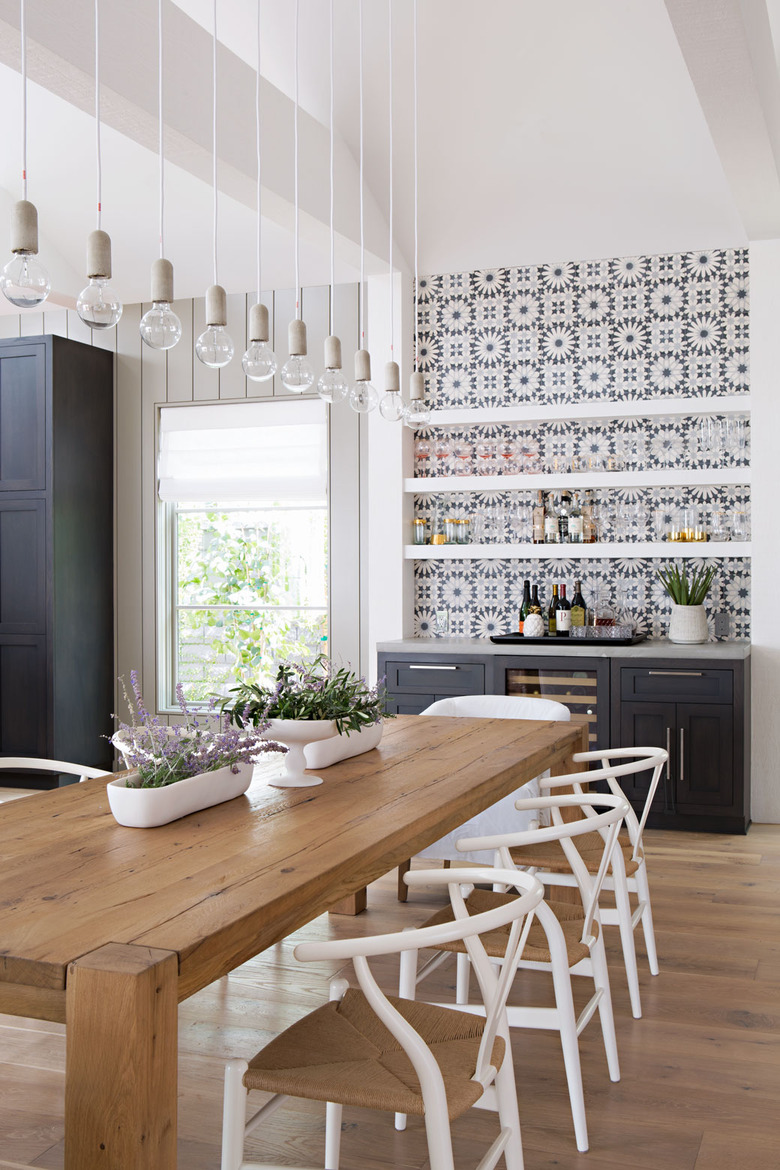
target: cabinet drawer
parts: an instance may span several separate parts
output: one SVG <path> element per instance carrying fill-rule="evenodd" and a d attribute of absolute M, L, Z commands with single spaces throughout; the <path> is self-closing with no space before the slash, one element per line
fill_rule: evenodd
<path fill-rule="evenodd" d="M 621 668 L 621 700 L 638 702 L 645 701 L 685 702 L 689 700 L 697 702 L 730 703 L 733 698 L 733 671 L 729 670 L 668 666 L 670 667 Z"/>
<path fill-rule="evenodd" d="M 392 698 L 400 693 L 435 693 L 437 697 L 471 694 L 483 694 L 485 669 L 483 663 L 443 663 L 388 661 L 386 665 L 386 687 Z"/>

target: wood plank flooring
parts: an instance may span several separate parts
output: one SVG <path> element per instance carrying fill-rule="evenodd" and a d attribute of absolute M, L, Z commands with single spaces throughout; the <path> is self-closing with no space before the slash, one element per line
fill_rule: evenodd
<path fill-rule="evenodd" d="M 661 972 L 657 979 L 648 974 L 641 935 L 637 933 L 644 1018 L 631 1018 L 616 928 L 606 928 L 622 1074 L 619 1084 L 609 1082 L 597 1021 L 580 1038 L 591 1148 L 584 1156 L 575 1149 L 559 1042 L 553 1033 L 519 1032 L 513 1038 L 527 1170 L 778 1170 L 780 1163 L 780 826 L 753 826 L 746 838 L 650 831 L 646 836 Z M 369 887 L 369 911 L 355 919 L 323 918 L 180 1005 L 180 1061 L 179 1164 L 182 1170 L 219 1170 L 222 1064 L 228 1055 L 250 1056 L 268 1039 L 327 997 L 327 979 L 335 972 L 321 964 L 297 964 L 291 952 L 297 939 L 396 929 L 422 921 L 440 901 L 422 891 L 411 892 L 406 906 L 396 902 L 394 873 Z M 64 1027 L 0 1015 L 0 1170 L 34 1167 L 58 1170 L 63 1166 Z M 428 1165 L 422 1122 L 411 1118 L 406 1133 L 395 1133 L 390 1116 L 359 1110 L 345 1111 L 342 1170 L 424 1170 Z M 295 1103 L 276 1111 L 247 1147 L 255 1157 L 290 1165 L 322 1165 L 324 1108 L 314 1103 Z M 474 1111 L 454 1126 L 457 1170 L 474 1167 L 495 1133 L 495 1116 Z M 525 973 L 515 1002 L 552 1003 L 548 979 L 540 973 Z M 426 991 L 440 995 L 454 984 L 454 963 L 426 982 Z M 394 987 L 394 972 L 389 963 L 383 972 L 388 988 Z M 579 999 L 584 1002 L 587 982 L 580 979 Z"/>

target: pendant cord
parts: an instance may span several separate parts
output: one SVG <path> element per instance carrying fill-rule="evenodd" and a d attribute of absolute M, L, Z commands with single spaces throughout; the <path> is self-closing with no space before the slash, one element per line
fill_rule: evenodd
<path fill-rule="evenodd" d="M 21 0 L 20 9 L 21 66 L 22 88 L 22 163 L 23 199 L 27 201 L 27 62 L 26 39 L 26 0 Z"/>
<path fill-rule="evenodd" d="M 96 145 L 97 195 L 97 229 L 101 230 L 102 216 L 102 164 L 101 141 L 100 102 L 99 42 L 99 0 L 95 0 L 94 9 L 95 43 L 95 111 Z"/>
<path fill-rule="evenodd" d="M 212 176 L 213 198 L 213 284 L 218 286 L 218 188 L 217 165 L 217 47 L 218 43 L 217 34 L 217 0 L 213 0 L 212 72 Z"/>
<path fill-rule="evenodd" d="M 360 280 L 359 307 L 361 348 L 364 348 L 365 336 L 365 257 L 364 234 L 364 95 L 363 58 L 364 54 L 363 37 L 363 0 L 359 0 L 359 164 L 359 187 L 360 251 Z"/>
<path fill-rule="evenodd" d="M 335 274 L 335 240 L 334 217 L 334 0 L 330 0 L 329 24 L 330 40 L 329 52 L 330 78 L 330 153 L 329 166 L 330 202 L 330 282 L 329 319 L 329 333 L 332 337 L 334 330 Z"/>
<path fill-rule="evenodd" d="M 163 98 L 163 0 L 158 0 L 158 118 L 159 122 L 158 133 L 159 175 L 159 236 L 160 258 L 164 258 L 165 254 L 164 243 L 164 207 L 165 181 L 164 168 L 165 164 L 164 153 L 164 121 Z"/>
<path fill-rule="evenodd" d="M 418 370 L 419 329 L 418 320 L 419 260 L 418 233 L 418 0 L 414 0 L 413 26 L 413 139 L 414 161 L 414 317 L 414 371 Z"/>
<path fill-rule="evenodd" d="M 257 40 L 256 107 L 256 156 L 257 178 L 257 223 L 256 246 L 257 296 L 257 304 L 262 302 L 261 237 L 262 199 L 262 165 L 260 109 L 261 99 L 261 0 L 257 1 Z"/>
<path fill-rule="evenodd" d="M 301 319 L 300 257 L 299 228 L 299 40 L 300 2 L 296 0 L 295 11 L 295 38 L 294 42 L 295 60 L 294 74 L 295 78 L 294 111 L 294 254 L 295 276 L 296 318 Z"/>
<path fill-rule="evenodd" d="M 389 263 L 390 297 L 390 360 L 393 361 L 394 341 L 394 274 L 393 261 L 394 257 L 393 238 L 393 49 L 392 26 L 392 0 L 388 0 L 388 59 L 389 81 L 389 230 Z"/>

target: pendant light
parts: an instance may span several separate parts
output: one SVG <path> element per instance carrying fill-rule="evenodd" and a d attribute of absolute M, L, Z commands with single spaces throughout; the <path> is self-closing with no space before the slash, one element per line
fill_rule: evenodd
<path fill-rule="evenodd" d="M 296 315 L 288 328 L 289 358 L 282 368 L 281 375 L 282 384 L 290 392 L 300 394 L 310 389 L 314 382 L 314 371 L 307 358 L 307 342 L 306 327 L 301 314 L 300 256 L 299 239 L 299 46 L 300 2 L 296 0 L 295 9 L 295 61 L 294 65 L 295 87 L 294 110 L 294 248 Z"/>
<path fill-rule="evenodd" d="M 159 165 L 159 236 L 160 256 L 152 265 L 151 295 L 152 307 L 143 316 L 140 323 L 140 333 L 143 341 L 151 348 L 157 350 L 169 350 L 181 339 L 182 329 L 181 321 L 173 310 L 173 266 L 164 256 L 164 131 L 163 96 L 163 0 L 158 0 L 158 143 Z"/>
<path fill-rule="evenodd" d="M 410 400 L 404 408 L 404 423 L 413 430 L 426 426 L 430 422 L 431 412 L 425 400 L 425 386 L 424 377 L 418 366 L 419 343 L 418 308 L 419 273 L 418 224 L 418 51 L 417 34 L 418 30 L 417 9 L 417 0 L 414 0 L 413 15 L 413 122 L 414 174 L 414 369 L 410 379 Z"/>
<path fill-rule="evenodd" d="M 359 116 L 360 138 L 359 163 L 360 175 L 360 289 L 359 304 L 361 348 L 355 353 L 355 380 L 349 392 L 349 404 L 357 413 L 367 413 L 376 408 L 379 398 L 378 392 L 371 382 L 371 364 L 369 351 L 364 348 L 365 338 L 365 257 L 364 234 L 364 111 L 363 88 L 363 0 L 359 0 Z"/>
<path fill-rule="evenodd" d="M 123 307 L 117 295 L 108 283 L 112 276 L 111 243 L 109 235 L 102 230 L 102 170 L 100 104 L 99 39 L 99 0 L 94 2 L 95 55 L 95 111 L 97 202 L 97 226 L 87 239 L 87 275 L 89 283 L 78 296 L 76 306 L 79 317 L 92 329 L 102 329 L 115 327 L 122 316 Z"/>
<path fill-rule="evenodd" d="M 266 306 L 261 303 L 262 288 L 261 247 L 262 196 L 261 192 L 262 168 L 260 99 L 261 83 L 261 0 L 257 2 L 257 57 L 256 92 L 257 221 L 256 234 L 257 264 L 257 301 L 250 310 L 248 347 L 241 362 L 245 375 L 253 381 L 262 382 L 271 379 L 277 370 L 277 360 L 269 342 L 269 314 Z"/>
<path fill-rule="evenodd" d="M 392 0 L 388 0 L 388 61 L 389 83 L 389 198 L 388 202 L 389 242 L 390 342 L 390 359 L 385 366 L 385 391 L 380 401 L 379 407 L 380 413 L 386 421 L 397 422 L 403 418 L 404 410 L 404 402 L 400 392 L 400 372 L 398 364 L 394 360 L 394 329 L 393 204 L 393 51 L 392 28 Z"/>
<path fill-rule="evenodd" d="M 212 178 L 213 200 L 213 283 L 205 292 L 206 328 L 196 341 L 195 350 L 197 358 L 209 368 L 221 369 L 230 362 L 234 355 L 234 343 L 225 329 L 227 314 L 225 289 L 218 283 L 218 197 L 217 150 L 217 0 L 213 0 L 212 59 Z"/>
<path fill-rule="evenodd" d="M 20 15 L 22 100 L 22 169 L 23 199 L 14 205 L 11 222 L 11 247 L 12 257 L 0 273 L 0 288 L 8 301 L 18 307 L 33 307 L 44 302 L 48 296 L 51 288 L 49 275 L 38 259 L 38 224 L 36 207 L 27 200 L 27 79 L 26 56 L 26 0 L 21 0 Z"/>
<path fill-rule="evenodd" d="M 330 0 L 329 11 L 329 54 L 330 76 L 330 145 L 329 168 L 330 196 L 330 286 L 329 309 L 329 335 L 326 340 L 324 349 L 325 369 L 317 384 L 317 392 L 324 401 L 331 403 L 342 401 L 346 397 L 349 387 L 342 370 L 341 342 L 334 334 L 335 274 L 334 184 L 334 0 Z"/>

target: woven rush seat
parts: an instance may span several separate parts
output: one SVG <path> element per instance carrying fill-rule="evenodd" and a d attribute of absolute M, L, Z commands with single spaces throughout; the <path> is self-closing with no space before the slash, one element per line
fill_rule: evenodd
<path fill-rule="evenodd" d="M 424 1115 L 423 1100 L 417 1076 L 408 1056 L 373 1011 L 361 990 L 349 989 L 341 1001 L 327 1003 L 285 1030 L 252 1059 L 243 1079 L 247 1089 L 384 1110 Z M 442 1071 L 450 1120 L 466 1112 L 483 1094 L 483 1086 L 472 1080 L 485 1019 L 471 1014 L 388 996 L 390 1002 L 427 1043 Z M 499 1069 L 504 1055 L 504 1040 L 496 1038 L 490 1062 Z"/>
<path fill-rule="evenodd" d="M 514 863 L 520 867 L 532 866 L 558 873 L 570 873 L 571 867 L 559 842 L 550 842 L 542 845 L 531 845 L 510 849 L 510 854 Z M 577 838 L 577 850 L 590 873 L 597 873 L 603 853 L 604 843 L 599 833 L 594 831 Z M 639 862 L 632 858 L 633 848 L 629 839 L 617 839 L 624 858 L 626 876 L 634 875 L 639 867 Z"/>
<path fill-rule="evenodd" d="M 589 947 L 581 941 L 585 915 L 582 907 L 575 904 L 545 900 L 545 904 L 554 912 L 562 928 L 566 945 L 569 967 L 573 966 L 589 954 Z M 551 959 L 546 933 L 536 918 L 531 927 L 523 954 L 523 960 L 549 963 Z M 465 901 L 470 913 L 479 913 L 512 900 L 516 895 L 485 890 L 475 889 Z M 488 956 L 503 958 L 506 948 L 509 929 L 484 933 L 480 937 Z M 451 907 L 446 907 L 427 920 L 424 926 L 432 926 L 451 921 L 453 917 Z M 439 949 L 463 954 L 466 949 L 461 941 L 448 944 L 440 944 Z M 594 936 L 598 936 L 598 923 L 594 922 L 592 928 Z"/>

